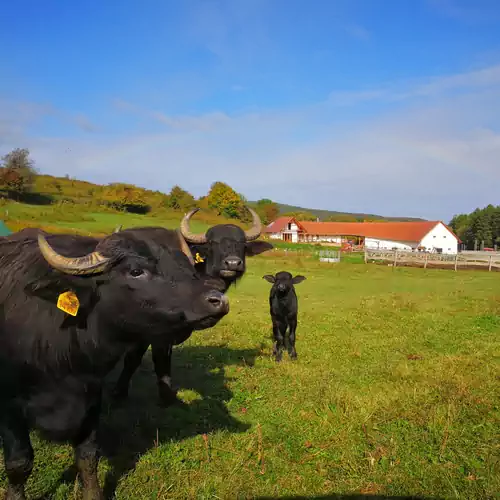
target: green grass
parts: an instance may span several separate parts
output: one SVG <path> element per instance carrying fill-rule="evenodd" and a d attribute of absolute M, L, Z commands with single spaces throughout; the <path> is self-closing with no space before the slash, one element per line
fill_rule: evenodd
<path fill-rule="evenodd" d="M 103 457 L 100 464 L 101 482 L 120 499 L 186 499 L 283 497 L 293 495 L 345 494 L 354 492 L 468 499 L 500 498 L 499 444 L 500 440 L 500 285 L 497 274 L 402 268 L 394 269 L 376 265 L 322 264 L 307 257 L 283 257 L 277 253 L 249 260 L 247 275 L 236 289 L 230 291 L 231 312 L 216 328 L 195 333 L 191 339 L 174 350 L 174 379 L 183 389 L 181 393 L 190 409 L 158 408 L 155 381 L 149 355 L 134 378 L 128 403 L 118 409 L 105 404 L 102 427 Z M 270 320 L 267 301 L 270 285 L 260 276 L 282 270 L 303 274 L 308 278 L 297 287 L 300 308 L 297 341 L 298 361 L 277 364 L 271 359 Z M 73 461 L 70 447 L 47 445 L 35 439 L 36 468 L 29 482 L 29 498 L 74 498 L 74 474 L 63 474 Z"/>

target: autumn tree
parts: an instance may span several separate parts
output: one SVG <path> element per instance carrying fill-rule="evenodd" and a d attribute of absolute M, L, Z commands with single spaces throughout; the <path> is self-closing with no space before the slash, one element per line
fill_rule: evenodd
<path fill-rule="evenodd" d="M 10 194 L 14 194 L 18 198 L 23 194 L 31 191 L 36 175 L 36 171 L 34 167 L 34 162 L 31 160 L 29 150 L 25 148 L 17 148 L 12 151 L 1 158 L 0 175 L 0 187 Z"/>
<path fill-rule="evenodd" d="M 214 182 L 211 186 L 210 190 L 207 196 L 207 200 L 209 208 L 215 211 L 220 215 L 223 215 L 229 218 L 242 218 L 245 216 L 244 211 L 244 202 L 238 193 L 228 185 L 222 182 Z"/>
<path fill-rule="evenodd" d="M 194 197 L 188 192 L 183 189 L 180 186 L 176 185 L 172 187 L 172 188 L 169 194 L 167 195 L 165 204 L 169 208 L 176 210 L 181 210 L 185 211 L 190 209 L 197 205 Z"/>
<path fill-rule="evenodd" d="M 257 201 L 255 209 L 264 224 L 269 224 L 277 218 L 279 214 L 279 208 L 276 203 L 269 199 L 261 199 Z"/>
<path fill-rule="evenodd" d="M 131 212 L 142 213 L 149 211 L 149 207 L 144 198 L 144 190 L 133 185 L 120 183 L 114 183 L 106 186 L 102 192 L 102 200 L 117 210 L 122 210 Z"/>

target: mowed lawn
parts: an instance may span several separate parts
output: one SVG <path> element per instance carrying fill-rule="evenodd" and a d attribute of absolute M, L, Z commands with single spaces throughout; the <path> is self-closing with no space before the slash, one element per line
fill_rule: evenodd
<path fill-rule="evenodd" d="M 236 499 L 357 493 L 469 499 L 500 498 L 500 281 L 497 273 L 392 268 L 385 266 L 357 264 L 324 264 L 305 258 L 274 255 L 249 259 L 247 276 L 230 292 L 231 312 L 216 328 L 195 333 L 191 339 L 174 350 L 174 381 L 183 388 L 181 394 L 189 408 L 158 408 L 156 384 L 149 355 L 132 381 L 129 400 L 120 407 L 110 406 L 106 397 L 102 427 L 103 457 L 100 464 L 101 479 L 108 493 L 120 499 Z M 268 299 L 270 286 L 261 275 L 282 270 L 303 274 L 308 279 L 296 287 L 299 298 L 298 360 L 276 364 L 271 357 L 272 346 Z M 73 463 L 70 447 L 47 445 L 35 439 L 36 466 L 29 483 L 29 498 L 79 498 L 74 472 L 65 470 Z M 110 378 L 115 381 L 120 365 Z"/>

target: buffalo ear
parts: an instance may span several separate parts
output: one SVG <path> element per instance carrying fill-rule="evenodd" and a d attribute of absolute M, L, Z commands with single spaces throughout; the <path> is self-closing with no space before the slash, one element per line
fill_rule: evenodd
<path fill-rule="evenodd" d="M 23 289 L 28 295 L 40 298 L 51 303 L 57 308 L 58 297 L 63 293 L 71 290 L 77 295 L 81 309 L 88 309 L 91 305 L 96 285 L 88 279 L 84 285 L 80 279 L 62 275 L 50 275 L 40 279 L 36 279 L 28 283 Z"/>
<path fill-rule="evenodd" d="M 298 284 L 307 279 L 305 277 L 301 275 L 296 275 L 298 276 L 293 277 L 292 282 L 294 284 Z"/>
<path fill-rule="evenodd" d="M 261 277 L 270 283 L 275 283 L 276 280 L 274 276 L 270 275 L 263 275 L 265 276 Z"/>
<path fill-rule="evenodd" d="M 270 242 L 255 240 L 257 241 L 247 242 L 245 246 L 245 252 L 248 257 L 250 257 L 261 254 L 274 248 L 274 247 Z"/>

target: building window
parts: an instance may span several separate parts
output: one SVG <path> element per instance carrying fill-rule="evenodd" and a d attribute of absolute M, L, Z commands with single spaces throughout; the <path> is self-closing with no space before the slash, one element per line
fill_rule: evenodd
<path fill-rule="evenodd" d="M 288 223 L 288 230 L 291 230 L 291 223 Z"/>

